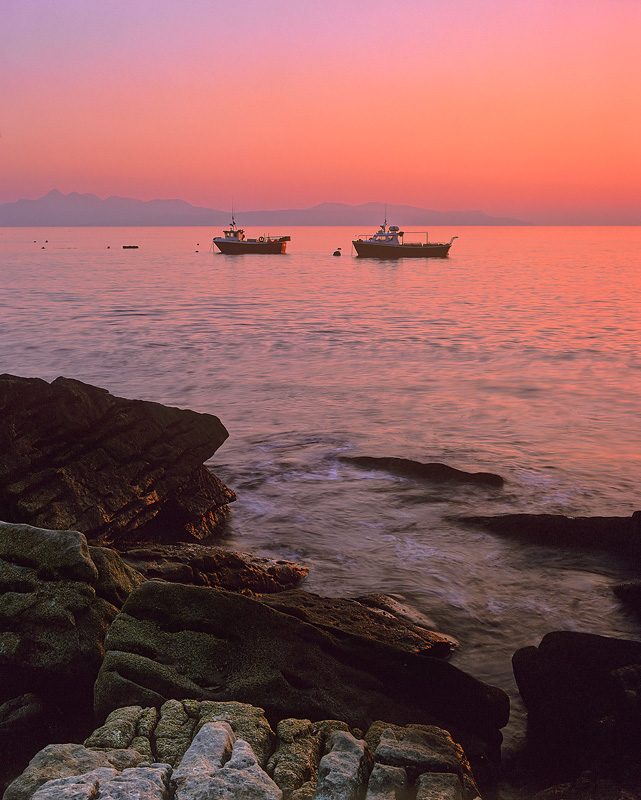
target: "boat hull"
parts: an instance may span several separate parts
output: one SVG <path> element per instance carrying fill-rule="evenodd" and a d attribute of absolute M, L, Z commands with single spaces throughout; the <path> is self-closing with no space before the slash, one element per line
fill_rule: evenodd
<path fill-rule="evenodd" d="M 222 254 L 284 254 L 286 251 L 286 245 L 287 239 L 279 239 L 260 241 L 247 240 L 239 241 L 234 241 L 216 237 L 213 242 Z"/>
<path fill-rule="evenodd" d="M 420 258 L 433 257 L 447 257 L 452 243 L 405 244 L 394 244 L 374 243 L 363 240 L 354 240 L 352 243 L 358 256 L 362 257 L 379 258 L 395 258 L 416 257 Z"/>

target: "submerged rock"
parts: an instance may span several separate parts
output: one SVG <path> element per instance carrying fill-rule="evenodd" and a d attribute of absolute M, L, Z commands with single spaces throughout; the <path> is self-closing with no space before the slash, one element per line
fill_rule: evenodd
<path fill-rule="evenodd" d="M 472 516 L 456 517 L 457 521 L 481 527 L 494 533 L 516 537 L 539 544 L 549 546 L 597 549 L 639 557 L 641 553 L 641 512 L 636 512 L 630 517 L 567 517 L 562 515 L 540 514 L 511 514 L 495 516 Z"/>
<path fill-rule="evenodd" d="M 448 483 L 471 484 L 495 487 L 503 487 L 504 479 L 496 474 L 484 472 L 471 473 L 457 469 L 441 463 L 425 463 L 403 458 L 393 457 L 343 456 L 340 460 L 365 469 L 372 469 L 386 471 L 392 474 L 433 483 Z"/>
<path fill-rule="evenodd" d="M 217 417 L 149 402 L 115 397 L 103 389 L 63 377 L 50 382 L 7 375 L 0 376 L 0 410 L 4 422 L 0 431 L 0 519 L 44 528 L 82 531 L 91 542 L 118 544 L 128 541 L 147 540 L 172 541 L 208 537 L 217 531 L 236 495 L 203 466 L 229 435 Z"/>

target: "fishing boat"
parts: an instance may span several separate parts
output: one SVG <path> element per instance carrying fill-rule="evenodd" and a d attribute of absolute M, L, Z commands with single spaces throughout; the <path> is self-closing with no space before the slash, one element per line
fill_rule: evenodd
<path fill-rule="evenodd" d="M 244 230 L 236 225 L 233 213 L 232 220 L 228 229 L 224 230 L 222 237 L 214 237 L 212 242 L 223 254 L 244 254 L 248 253 L 269 254 L 284 254 L 286 250 L 286 242 L 290 241 L 292 237 L 283 235 L 278 236 L 270 235 L 261 236 L 256 238 L 246 238 Z"/>
<path fill-rule="evenodd" d="M 405 232 L 400 230 L 399 226 L 393 225 L 388 227 L 386 219 L 378 231 L 371 236 L 360 235 L 351 242 L 359 257 L 391 258 L 410 257 L 446 257 L 453 242 L 459 236 L 453 236 L 449 242 L 429 242 L 427 231 L 418 235 L 425 235 L 425 242 L 404 242 Z"/>

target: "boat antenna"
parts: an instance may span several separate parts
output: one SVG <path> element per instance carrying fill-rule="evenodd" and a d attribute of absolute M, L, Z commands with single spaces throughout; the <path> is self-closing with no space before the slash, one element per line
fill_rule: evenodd
<path fill-rule="evenodd" d="M 387 223 L 387 204 L 384 204 L 384 222 L 382 226 L 383 231 L 387 230 L 386 229 Z"/>
<path fill-rule="evenodd" d="M 235 225 L 234 214 L 234 205 L 233 198 L 232 196 L 231 206 L 232 216 L 231 227 L 234 227 Z"/>

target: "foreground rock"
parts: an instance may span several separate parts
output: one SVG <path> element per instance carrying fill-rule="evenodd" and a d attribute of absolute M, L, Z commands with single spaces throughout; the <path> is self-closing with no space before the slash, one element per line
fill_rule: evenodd
<path fill-rule="evenodd" d="M 290 561 L 271 559 L 235 552 L 212 546 L 185 543 L 178 545 L 151 545 L 119 551 L 123 561 L 141 573 L 148 579 L 159 579 L 167 581 L 222 589 L 251 594 L 273 593 L 296 587 L 307 575 L 310 569 Z"/>
<path fill-rule="evenodd" d="M 570 781 L 570 787 L 588 769 L 591 777 L 583 776 L 578 785 L 586 787 L 589 782 L 613 781 L 633 797 L 641 793 L 641 765 L 638 760 L 641 749 L 641 642 L 616 639 L 589 634 L 562 631 L 547 634 L 538 646 L 523 648 L 513 655 L 513 668 L 519 690 L 528 712 L 528 747 L 533 772 L 551 782 Z"/>
<path fill-rule="evenodd" d="M 349 726 L 365 729 L 378 717 L 400 725 L 417 722 L 445 727 L 465 748 L 472 763 L 489 773 L 499 765 L 500 729 L 508 722 L 509 702 L 504 692 L 474 679 L 443 660 L 413 653 L 376 640 L 320 629 L 248 597 L 217 590 L 149 581 L 132 592 L 109 630 L 104 660 L 95 687 L 95 711 L 99 720 L 121 705 L 160 706 L 169 699 L 187 698 L 222 701 L 235 700 L 264 708 L 270 722 L 292 716 L 316 720 L 330 718 L 344 720 Z"/>
<path fill-rule="evenodd" d="M 136 706 L 117 709 L 82 745 L 63 744 L 47 746 L 33 758 L 26 770 L 8 787 L 3 800 L 61 800 L 65 798 L 108 798 L 137 797 L 152 800 L 193 800 L 218 797 L 233 800 L 352 800 L 357 797 L 369 800 L 412 799 L 474 800 L 480 793 L 464 752 L 447 732 L 436 727 L 421 725 L 398 726 L 377 720 L 364 734 L 338 720 L 280 719 L 275 734 L 261 709 L 243 703 L 171 700 L 158 709 Z"/>
<path fill-rule="evenodd" d="M 425 463 L 403 458 L 393 457 L 343 456 L 340 460 L 368 470 L 382 470 L 395 475 L 436 483 L 451 483 L 480 485 L 494 487 L 503 487 L 504 479 L 500 476 L 492 473 L 480 472 L 471 473 L 460 470 L 441 463 Z"/>
<path fill-rule="evenodd" d="M 510 514 L 498 516 L 476 516 L 458 517 L 457 521 L 482 527 L 495 533 L 509 536 L 548 546 L 597 549 L 636 557 L 641 556 L 641 512 L 636 512 L 630 517 L 582 517 L 572 518 L 561 515 L 539 514 Z"/>
<path fill-rule="evenodd" d="M 85 536 L 75 531 L 48 531 L 29 526 L 0 522 L 0 754 L 0 783 L 45 743 L 83 736 L 93 725 L 93 685 L 103 660 L 105 635 L 118 610 L 132 589 L 144 582 L 144 577 L 122 562 L 114 550 L 88 546 Z"/>
<path fill-rule="evenodd" d="M 203 466 L 227 438 L 227 431 L 217 417 L 169 407 L 155 403 L 114 397 L 103 389 L 61 377 L 51 383 L 3 374 L 0 378 L 0 410 L 3 422 L 0 432 L 0 519 L 44 528 L 82 531 L 93 543 L 112 544 L 141 540 L 172 541 L 208 537 L 217 531 L 236 495 Z"/>

